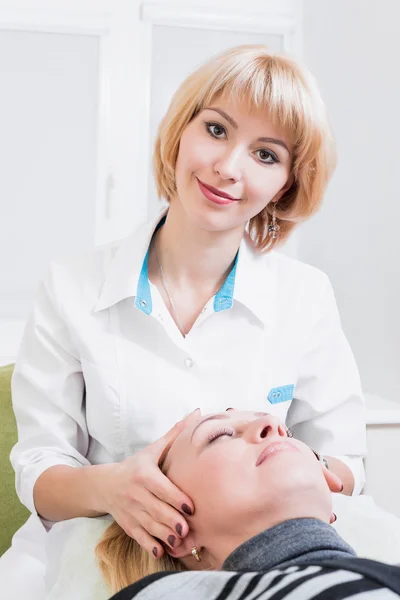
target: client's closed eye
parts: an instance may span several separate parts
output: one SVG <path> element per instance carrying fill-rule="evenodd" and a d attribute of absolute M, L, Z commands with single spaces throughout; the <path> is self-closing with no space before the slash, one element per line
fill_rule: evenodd
<path fill-rule="evenodd" d="M 209 434 L 208 437 L 208 442 L 211 443 L 217 439 L 223 436 L 227 436 L 232 437 L 235 433 L 233 429 L 227 428 L 223 428 Z"/>

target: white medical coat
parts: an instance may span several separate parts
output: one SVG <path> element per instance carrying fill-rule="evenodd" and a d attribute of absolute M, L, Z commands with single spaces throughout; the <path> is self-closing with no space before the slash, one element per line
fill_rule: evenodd
<path fill-rule="evenodd" d="M 38 286 L 35 304 L 25 330 L 12 381 L 13 404 L 18 426 L 18 441 L 10 456 L 16 475 L 17 492 L 22 502 L 34 513 L 33 487 L 40 474 L 49 467 L 60 464 L 76 467 L 122 460 L 157 439 L 186 414 L 198 407 L 205 413 L 223 411 L 229 407 L 274 413 L 291 428 L 295 436 L 325 455 L 337 456 L 348 464 L 355 476 L 355 493 L 360 493 L 364 480 L 362 458 L 366 452 L 364 403 L 355 361 L 342 330 L 333 292 L 327 276 L 315 268 L 273 252 L 262 255 L 254 251 L 246 239 L 242 241 L 235 265 L 222 288 L 207 304 L 189 334 L 183 338 L 167 310 L 156 287 L 148 281 L 147 254 L 152 235 L 163 214 L 124 240 L 99 247 L 83 255 L 52 261 L 46 279 Z"/>

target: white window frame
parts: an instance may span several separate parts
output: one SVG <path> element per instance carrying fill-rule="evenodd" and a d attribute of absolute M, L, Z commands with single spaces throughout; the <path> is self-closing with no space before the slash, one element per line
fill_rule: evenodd
<path fill-rule="evenodd" d="M 0 31 L 6 31 L 44 33 L 56 33 L 95 36 L 99 37 L 99 63 L 98 76 L 99 86 L 97 128 L 97 157 L 95 208 L 95 234 L 94 245 L 102 242 L 107 233 L 109 227 L 110 209 L 110 174 L 108 168 L 109 158 L 108 154 L 110 133 L 109 124 L 110 69 L 110 46 L 111 16 L 107 14 L 71 13 L 60 11 L 22 9 L 17 11 L 0 10 Z M 0 365 L 14 362 L 25 323 L 24 319 L 10 319 L 0 318 Z"/>
<path fill-rule="evenodd" d="M 108 151 L 110 144 L 109 110 L 111 53 L 110 48 L 111 14 L 69 13 L 63 11 L 33 10 L 24 9 L 16 11 L 0 11 L 0 30 L 6 31 L 44 33 L 60 33 L 64 34 L 96 36 L 99 40 L 99 59 L 98 78 L 99 84 L 97 130 L 97 154 L 95 216 L 95 237 L 93 241 L 95 245 L 102 243 L 110 214 L 110 175 L 108 171 Z"/>

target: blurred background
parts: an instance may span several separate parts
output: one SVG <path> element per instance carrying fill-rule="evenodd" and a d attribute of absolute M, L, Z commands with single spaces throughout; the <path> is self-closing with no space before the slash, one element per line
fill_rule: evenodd
<path fill-rule="evenodd" d="M 400 131 L 400 89 L 398 61 L 400 54 L 400 2 L 396 0 L 242 0 L 199 0 L 143 2 L 136 0 L 0 0 L 0 364 L 14 361 L 24 323 L 32 304 L 35 287 L 53 256 L 77 252 L 122 237 L 160 209 L 151 175 L 152 145 L 159 122 L 176 87 L 195 66 L 222 49 L 242 43 L 265 43 L 273 50 L 287 52 L 305 63 L 316 76 L 328 108 L 337 143 L 339 162 L 320 213 L 300 228 L 282 251 L 321 268 L 332 280 L 345 332 L 356 356 L 368 404 L 369 442 L 376 456 L 400 450 L 400 318 L 399 235 L 400 201 L 397 180 Z M 378 482 L 381 469 L 376 462 L 374 477 Z M 400 498 L 400 483 L 395 492 Z"/>

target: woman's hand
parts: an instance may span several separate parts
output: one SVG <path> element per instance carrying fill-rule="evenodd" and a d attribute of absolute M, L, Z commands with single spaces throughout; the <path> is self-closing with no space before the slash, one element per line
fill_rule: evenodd
<path fill-rule="evenodd" d="M 334 473 L 339 478 L 342 485 L 341 489 L 338 491 L 343 494 L 351 496 L 353 494 L 355 481 L 354 476 L 352 472 L 348 466 L 339 459 L 331 456 L 326 456 L 329 466 L 329 470 Z"/>
<path fill-rule="evenodd" d="M 190 529 L 182 514 L 193 515 L 194 507 L 190 498 L 183 493 L 160 471 L 159 464 L 163 457 L 186 424 L 185 420 L 179 422 L 166 434 L 161 438 L 141 451 L 118 464 L 110 465 L 109 475 L 101 485 L 101 490 L 107 510 L 130 537 L 134 538 L 143 548 L 158 558 L 162 556 L 164 551 L 161 541 L 172 548 L 177 548 Z"/>
<path fill-rule="evenodd" d="M 321 462 L 321 468 L 323 472 L 326 482 L 331 492 L 337 493 L 341 493 L 343 490 L 343 485 L 342 481 L 339 476 L 329 469 Z M 337 519 L 337 515 L 332 512 L 330 518 L 330 524 L 333 524 Z"/>

